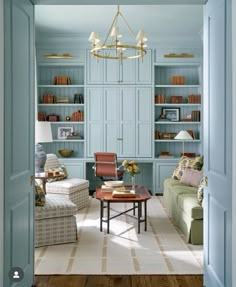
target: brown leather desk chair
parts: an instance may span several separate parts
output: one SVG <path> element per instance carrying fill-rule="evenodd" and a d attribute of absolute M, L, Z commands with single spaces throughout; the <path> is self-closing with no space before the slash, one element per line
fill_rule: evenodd
<path fill-rule="evenodd" d="M 124 171 L 119 169 L 117 166 L 117 155 L 116 153 L 108 152 L 95 152 L 94 155 L 95 163 L 94 168 L 95 172 L 95 176 L 98 177 L 103 180 L 121 180 L 123 176 L 124 172 Z"/>

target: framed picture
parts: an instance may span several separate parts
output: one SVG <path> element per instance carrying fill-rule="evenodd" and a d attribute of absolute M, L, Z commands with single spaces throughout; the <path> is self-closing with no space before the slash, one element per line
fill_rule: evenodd
<path fill-rule="evenodd" d="M 73 132 L 73 127 L 58 127 L 58 131 L 57 136 L 58 139 L 67 139 L 67 136 L 71 135 Z"/>
<path fill-rule="evenodd" d="M 175 121 L 179 121 L 180 119 L 180 109 L 178 108 L 162 108 L 162 114 L 165 115 L 166 119 L 166 120 Z"/>

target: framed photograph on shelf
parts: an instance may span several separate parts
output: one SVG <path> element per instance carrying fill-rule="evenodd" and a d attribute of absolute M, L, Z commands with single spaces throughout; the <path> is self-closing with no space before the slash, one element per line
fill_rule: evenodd
<path fill-rule="evenodd" d="M 67 139 L 67 136 L 71 135 L 73 132 L 73 127 L 58 127 L 57 134 L 57 138 L 60 139 Z"/>
<path fill-rule="evenodd" d="M 178 108 L 162 108 L 162 114 L 165 115 L 166 119 L 172 121 L 179 121 L 180 119 L 180 109 Z"/>

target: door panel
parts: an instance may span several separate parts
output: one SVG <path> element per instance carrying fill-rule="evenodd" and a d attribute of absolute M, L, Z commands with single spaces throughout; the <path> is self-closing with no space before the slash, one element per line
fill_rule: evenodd
<path fill-rule="evenodd" d="M 4 266 L 4 286 L 30 287 L 33 282 L 34 265 L 33 222 L 34 202 L 33 198 L 34 194 L 33 188 L 30 183 L 30 176 L 34 174 L 34 84 L 34 14 L 33 7 L 30 1 L 26 0 L 5 1 L 5 9 L 4 13 L 5 19 L 5 92 L 5 132 L 4 136 L 5 144 L 5 158 L 4 162 L 5 176 L 5 250 Z M 12 267 L 20 267 L 24 272 L 24 278 L 20 281 L 15 283 L 8 278 L 8 273 Z"/>
<path fill-rule="evenodd" d="M 231 22 L 231 0 L 209 0 L 205 6 L 204 15 L 204 93 L 204 154 L 205 158 L 204 165 L 204 172 L 208 179 L 208 185 L 204 190 L 204 279 L 206 287 L 232 287 L 231 263 L 232 257 L 231 253 L 232 211 L 231 203 L 232 197 L 232 150 L 231 135 L 232 131 L 231 112 L 232 93 L 231 90 L 231 64 L 230 57 L 231 37 L 230 32 L 227 27 Z"/>

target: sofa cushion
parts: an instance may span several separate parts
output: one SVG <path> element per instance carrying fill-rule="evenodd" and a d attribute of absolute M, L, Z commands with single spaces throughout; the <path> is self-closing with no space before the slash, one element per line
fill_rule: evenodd
<path fill-rule="evenodd" d="M 195 219 L 203 219 L 203 208 L 199 205 L 197 197 L 197 194 L 179 194 L 177 198 L 177 203 L 181 208 L 183 210 L 192 218 Z"/>
<path fill-rule="evenodd" d="M 203 176 L 200 182 L 200 186 L 199 184 L 198 189 L 197 196 L 199 204 L 202 205 L 203 198 L 204 188 L 206 185 L 207 187 L 207 177 L 205 176 Z"/>
<path fill-rule="evenodd" d="M 42 208 L 42 206 L 37 206 L 35 209 L 35 219 L 38 220 L 48 218 L 52 218 L 70 216 L 76 214 L 77 210 L 77 206 L 72 202 L 69 200 L 65 199 L 58 195 L 54 194 L 46 194 L 45 198 L 46 200 L 45 204 Z"/>
<path fill-rule="evenodd" d="M 201 170 L 203 166 L 203 158 L 204 157 L 200 156 L 194 158 L 190 158 L 186 156 L 182 156 L 180 159 L 178 164 L 175 169 L 173 173 L 172 178 L 181 180 L 179 179 L 182 177 L 183 171 L 184 169 L 188 168 L 197 170 Z"/>
<path fill-rule="evenodd" d="M 203 175 L 202 171 L 190 169 L 188 168 L 186 169 L 184 169 L 183 172 L 181 179 L 180 177 L 180 182 L 184 183 L 184 184 L 196 187 L 198 187 L 203 176 Z"/>
<path fill-rule="evenodd" d="M 61 181 L 58 181 L 47 183 L 46 186 L 47 193 L 67 194 L 78 192 L 78 190 L 82 190 L 89 187 L 89 181 L 87 180 L 76 178 L 68 178 Z"/>

